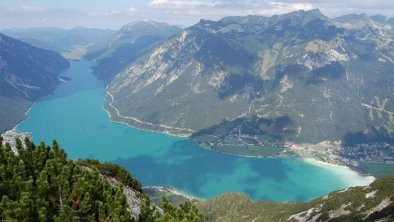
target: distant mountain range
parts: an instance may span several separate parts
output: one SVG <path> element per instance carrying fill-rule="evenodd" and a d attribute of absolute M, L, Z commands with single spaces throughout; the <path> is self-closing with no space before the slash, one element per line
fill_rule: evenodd
<path fill-rule="evenodd" d="M 394 142 L 393 137 L 394 102 L 393 98 L 394 64 L 394 31 L 393 20 L 382 16 L 348 15 L 336 18 L 328 18 L 318 10 L 294 12 L 270 17 L 256 16 L 227 17 L 217 21 L 203 20 L 162 42 L 136 59 L 131 59 L 109 84 L 109 104 L 107 108 L 113 113 L 113 118 L 142 128 L 188 134 L 204 132 L 220 135 L 227 132 L 218 132 L 214 129 L 233 130 L 246 122 L 251 122 L 255 130 L 241 133 L 258 134 L 276 140 L 303 143 L 316 143 L 326 140 L 341 140 L 345 143 L 376 141 Z M 132 58 L 134 52 L 129 52 Z"/>
<path fill-rule="evenodd" d="M 189 28 L 183 29 L 155 21 L 141 21 L 128 24 L 117 31 L 82 28 L 64 30 L 55 28 L 13 29 L 4 31 L 33 44 L 56 51 L 69 59 L 89 59 L 95 61 L 94 73 L 108 84 L 108 103 L 106 107 L 114 120 L 128 123 L 137 127 L 191 136 L 202 145 L 231 144 L 241 143 L 235 137 L 240 135 L 261 140 L 269 141 L 270 145 L 281 146 L 276 142 L 317 143 L 324 141 L 342 141 L 345 146 L 363 143 L 385 143 L 394 144 L 393 127 L 394 104 L 392 87 L 394 64 L 394 19 L 381 16 L 370 16 L 363 14 L 352 14 L 330 19 L 317 10 L 294 12 L 270 17 L 256 16 L 241 16 L 227 17 L 217 21 L 202 20 Z M 28 98 L 31 102 L 37 98 Z"/>
<path fill-rule="evenodd" d="M 33 102 L 52 93 L 55 88 L 61 81 L 61 77 L 58 76 L 59 72 L 69 66 L 69 62 L 57 53 L 50 51 L 38 48 L 0 33 L 0 133 L 11 128 L 26 117 L 25 113 Z"/>
<path fill-rule="evenodd" d="M 40 28 L 18 29 L 10 29 L 2 30 L 3 33 L 12 37 L 26 42 L 37 47 L 57 52 L 67 59 L 80 59 L 82 58 L 91 51 L 104 44 L 114 35 L 115 31 L 107 29 L 101 29 L 78 27 L 71 29 L 63 29 L 52 27 L 47 28 Z"/>
<path fill-rule="evenodd" d="M 91 59 L 96 61 L 97 65 L 93 67 L 95 74 L 100 78 L 107 81 L 111 81 L 116 74 L 120 72 L 131 63 L 147 52 L 149 52 L 154 45 L 166 39 L 171 36 L 180 32 L 180 28 L 162 23 L 151 21 L 138 21 L 126 25 L 114 34 L 110 40 L 97 49 L 86 56 L 87 59 Z"/>

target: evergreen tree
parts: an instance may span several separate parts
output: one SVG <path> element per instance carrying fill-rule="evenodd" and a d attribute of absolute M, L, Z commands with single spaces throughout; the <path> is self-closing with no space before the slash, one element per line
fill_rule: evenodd
<path fill-rule="evenodd" d="M 99 175 L 99 170 L 87 168 L 79 165 L 73 161 L 67 160 L 67 156 L 63 149 L 61 149 L 56 141 L 53 141 L 52 147 L 48 147 L 44 143 L 40 143 L 37 147 L 28 139 L 24 140 L 25 147 L 19 139 L 16 139 L 16 146 L 17 154 L 13 153 L 9 145 L 4 146 L 0 142 L 0 220 L 9 221 L 118 221 L 131 221 L 132 217 L 128 209 L 127 202 L 120 188 L 111 186 L 105 178 Z"/>
<path fill-rule="evenodd" d="M 144 196 L 140 182 L 132 177 L 126 170 L 112 163 L 106 163 L 102 164 L 95 160 L 77 161 L 67 160 L 67 155 L 57 142 L 53 140 L 51 148 L 42 142 L 37 146 L 28 139 L 23 142 L 17 139 L 15 145 L 17 153 L 13 152 L 9 144 L 2 146 L 2 140 L 0 136 L 0 221 L 53 221 L 57 222 L 70 221 L 114 221 L 124 222 L 135 221 L 130 212 L 126 197 L 123 192 L 123 187 L 110 184 L 108 177 L 114 178 L 122 184 L 135 190 L 139 196 Z M 202 216 L 192 204 L 186 202 L 178 207 L 172 206 L 167 199 L 163 198 L 162 215 L 151 203 L 149 198 L 145 196 L 145 201 L 142 205 L 138 221 L 145 222 L 176 221 L 202 221 Z"/>

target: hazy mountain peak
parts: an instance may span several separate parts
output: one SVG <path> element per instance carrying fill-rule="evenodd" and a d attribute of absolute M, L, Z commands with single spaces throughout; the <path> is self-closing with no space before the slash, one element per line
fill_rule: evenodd
<path fill-rule="evenodd" d="M 139 38 L 143 36 L 156 36 L 167 37 L 172 35 L 180 31 L 180 28 L 164 23 L 153 21 L 135 21 L 124 26 L 117 32 L 109 43 L 111 45 L 117 44 L 120 42 L 129 42 L 131 43 L 135 41 Z"/>
<path fill-rule="evenodd" d="M 375 16 L 371 16 L 371 20 L 372 19 L 377 22 L 384 23 L 387 21 L 387 17 L 383 15 L 373 15 Z"/>
<path fill-rule="evenodd" d="M 322 18 L 328 18 L 318 9 L 313 9 L 311 10 L 300 10 L 288 13 L 287 15 L 306 16 L 310 16 Z"/>
<path fill-rule="evenodd" d="M 268 17 L 255 15 L 249 15 L 247 16 L 232 16 L 226 17 L 220 20 L 221 22 L 226 23 L 234 23 L 245 24 L 257 24 L 262 23 L 266 21 Z"/>
<path fill-rule="evenodd" d="M 393 26 L 394 26 L 394 18 L 389 18 L 387 21 L 387 23 Z"/>
<path fill-rule="evenodd" d="M 153 21 L 135 21 L 124 26 L 119 30 L 115 34 L 102 50 L 99 50 L 95 53 L 93 53 L 88 57 L 93 58 L 97 61 L 98 65 L 94 67 L 95 73 L 102 78 L 107 80 L 111 80 L 113 76 L 122 70 L 130 63 L 139 57 L 144 52 L 150 50 L 151 47 L 159 42 L 167 39 L 181 30 L 180 28 L 164 23 Z"/>
<path fill-rule="evenodd" d="M 310 10 L 304 11 L 306 10 L 300 10 L 292 12 L 282 15 L 274 16 L 270 18 L 274 19 L 283 20 L 290 19 L 292 22 L 301 23 L 303 26 L 311 21 L 319 19 L 320 20 L 328 20 L 328 19 L 324 14 L 323 15 L 319 9 L 312 9 L 314 10 Z"/>
<path fill-rule="evenodd" d="M 394 23 L 394 22 L 382 15 L 378 15 L 370 16 L 364 13 L 360 14 L 353 14 L 345 15 L 332 19 L 336 26 L 337 26 L 350 29 L 361 29 L 366 26 L 368 26 L 375 29 L 386 29 L 390 28 L 386 25 L 391 25 L 391 27 Z"/>
<path fill-rule="evenodd" d="M 135 21 L 130 23 L 126 25 L 121 28 L 121 31 L 130 31 L 137 28 L 142 28 L 146 27 L 155 28 L 161 29 L 159 28 L 171 27 L 171 25 L 165 23 L 153 21 L 152 20 L 146 21 L 140 20 L 142 21 Z"/>
<path fill-rule="evenodd" d="M 267 20 L 274 21 L 278 21 L 286 19 L 296 20 L 297 19 L 301 20 L 304 23 L 308 23 L 308 22 L 316 19 L 327 20 L 328 18 L 318 9 L 314 9 L 312 10 L 306 10 L 308 11 L 302 10 L 294 11 L 289 13 L 280 15 L 276 15 L 269 17 L 261 16 L 257 15 L 239 16 L 232 16 L 226 17 L 220 20 L 219 22 L 226 23 L 230 23 L 247 24 L 251 25 L 256 24 L 262 24 L 266 22 Z M 205 22 L 207 22 L 207 20 L 200 20 L 200 23 Z"/>
<path fill-rule="evenodd" d="M 352 14 L 351 14 L 340 16 L 334 19 L 339 22 L 343 22 L 354 23 L 367 20 L 370 20 L 370 17 L 366 14 L 365 13 L 359 14 L 354 13 Z"/>

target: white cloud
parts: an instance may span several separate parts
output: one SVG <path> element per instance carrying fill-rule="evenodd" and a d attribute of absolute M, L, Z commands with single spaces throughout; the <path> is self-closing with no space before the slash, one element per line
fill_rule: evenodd
<path fill-rule="evenodd" d="M 186 9 L 201 7 L 214 7 L 218 5 L 218 3 L 216 2 L 198 1 L 194 1 L 174 0 L 154 0 L 149 3 L 150 6 L 159 8 L 176 9 L 183 9 L 188 8 Z"/>
<path fill-rule="evenodd" d="M 310 3 L 305 3 L 301 2 L 291 3 L 275 1 L 271 2 L 268 3 L 268 4 L 275 8 L 280 8 L 293 11 L 296 10 L 310 10 L 314 8 L 314 5 Z"/>
<path fill-rule="evenodd" d="M 134 14 L 138 11 L 138 9 L 134 7 L 130 7 L 124 10 L 117 10 L 99 11 L 93 11 L 88 13 L 88 16 L 91 17 L 109 17 L 122 16 L 126 16 Z"/>
<path fill-rule="evenodd" d="M 255 14 L 265 15 L 270 16 L 268 15 L 282 14 L 287 13 L 298 10 L 310 10 L 316 8 L 316 6 L 310 3 L 305 3 L 301 2 L 293 3 L 281 2 L 275 1 L 273 2 L 268 2 L 268 4 L 260 9 L 254 10 L 258 13 Z"/>
<path fill-rule="evenodd" d="M 137 8 L 133 7 L 129 7 L 127 10 L 127 12 L 129 12 L 133 13 L 138 11 Z"/>
<path fill-rule="evenodd" d="M 2 9 L 5 11 L 12 12 L 42 12 L 47 11 L 47 8 L 38 6 L 26 5 L 21 5 L 23 6 L 14 7 L 10 7 Z"/>
<path fill-rule="evenodd" d="M 38 12 L 42 12 L 48 10 L 44 7 L 34 6 L 30 6 L 26 5 L 25 6 L 21 6 L 21 9 L 25 11 Z"/>
<path fill-rule="evenodd" d="M 112 16 L 120 14 L 120 11 L 116 10 L 111 10 L 109 11 L 96 11 L 90 12 L 89 11 L 88 16 L 93 17 L 105 17 Z"/>

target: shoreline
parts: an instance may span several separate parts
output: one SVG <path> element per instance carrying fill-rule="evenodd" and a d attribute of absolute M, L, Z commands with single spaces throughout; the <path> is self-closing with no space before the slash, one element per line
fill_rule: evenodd
<path fill-rule="evenodd" d="M 113 119 L 113 113 L 106 108 L 106 103 L 102 108 L 107 114 L 111 122 L 123 124 L 136 129 L 148 132 L 159 133 L 165 134 L 168 136 L 175 137 L 183 139 L 190 139 L 197 145 L 201 148 L 210 151 L 221 153 L 225 155 L 229 155 L 242 157 L 249 158 L 255 158 L 260 159 L 265 158 L 290 159 L 292 158 L 307 162 L 308 163 L 314 165 L 318 167 L 324 167 L 329 169 L 341 167 L 347 171 L 357 175 L 370 183 L 377 179 L 376 177 L 362 172 L 359 169 L 347 166 L 348 165 L 343 165 L 326 162 L 316 159 L 310 158 L 306 158 L 298 156 L 279 155 L 265 156 L 261 156 L 245 155 L 211 149 L 200 145 L 188 136 L 187 135 L 175 134 L 168 131 L 164 131 L 151 129 L 147 129 L 136 126 L 126 122 L 120 121 Z M 34 102 L 25 113 L 26 118 L 22 120 L 12 128 L 9 130 L 18 130 L 18 126 L 28 119 L 28 114 L 31 110 L 36 104 L 36 103 L 46 99 L 52 95 L 48 95 Z M 346 184 L 349 184 L 348 180 L 343 182 Z M 178 194 L 183 196 L 182 192 Z"/>
<path fill-rule="evenodd" d="M 106 102 L 102 107 L 107 114 L 111 122 L 113 122 L 127 125 L 129 127 L 144 131 L 164 134 L 168 136 L 175 137 L 183 139 L 190 139 L 200 148 L 221 153 L 225 155 L 230 155 L 243 157 L 248 158 L 255 158 L 260 159 L 264 158 L 289 159 L 294 159 L 301 160 L 319 167 L 327 167 L 332 168 L 345 167 L 341 169 L 346 169 L 346 171 L 351 172 L 358 175 L 359 177 L 366 178 L 367 181 L 371 182 L 376 178 L 370 175 L 364 174 L 358 170 L 348 166 L 326 162 L 317 159 L 301 157 L 302 156 L 279 155 L 263 156 L 245 155 L 222 151 L 208 148 L 200 145 L 188 136 L 190 135 L 173 133 L 170 130 L 175 128 L 160 128 L 163 129 L 167 129 L 169 130 L 151 129 L 147 129 L 126 121 L 121 121 L 125 119 L 123 116 L 120 116 L 116 114 L 117 109 L 113 105 L 114 99 L 112 95 L 108 90 L 108 85 L 104 82 L 105 97 L 107 97 Z M 22 123 L 28 119 L 28 114 L 37 103 L 53 95 L 51 94 L 39 99 L 39 100 L 33 102 L 29 109 L 25 113 L 26 117 L 17 124 L 11 129 L 17 130 L 18 126 Z M 115 119 L 117 115 L 119 120 Z M 136 118 L 132 118 L 129 120 L 133 120 Z M 154 126 L 154 124 L 150 124 L 148 125 Z M 145 122 L 139 121 L 139 122 L 143 123 Z M 348 182 L 344 184 L 349 184 Z"/>
<path fill-rule="evenodd" d="M 162 133 L 171 136 L 185 138 L 190 138 L 190 135 L 195 132 L 194 130 L 183 128 L 172 127 L 164 125 L 156 125 L 151 123 L 145 122 L 133 117 L 125 116 L 121 115 L 119 111 L 113 104 L 114 100 L 113 96 L 108 90 L 108 85 L 104 81 L 105 86 L 106 98 L 110 98 L 111 101 L 107 100 L 106 102 L 107 102 L 103 107 L 103 108 L 107 113 L 109 117 L 110 121 L 118 123 L 124 124 L 130 127 L 145 131 L 152 132 Z M 126 119 L 131 121 L 143 125 L 141 126 L 137 126 L 137 124 L 133 124 L 126 121 L 123 121 L 114 119 L 114 118 L 118 118 L 124 120 Z M 116 113 L 115 112 L 116 117 L 114 115 L 108 108 L 110 108 L 114 109 Z M 187 132 L 189 133 L 173 133 L 170 131 L 174 131 Z M 143 127 L 144 125 L 150 127 Z M 164 130 L 159 130 L 161 128 Z"/>
<path fill-rule="evenodd" d="M 36 103 L 41 101 L 50 96 L 53 95 L 52 93 L 51 95 L 47 95 L 35 101 L 31 102 L 32 103 L 29 107 L 25 112 L 24 114 L 25 116 L 22 120 L 18 121 L 12 128 L 7 129 L 2 133 L 4 133 L 11 130 L 17 130 L 17 127 L 22 123 L 27 120 L 29 116 L 28 115 L 28 114 L 31 110 L 36 104 Z M 2 134 L 1 132 L 0 134 Z"/>
<path fill-rule="evenodd" d="M 308 157 L 296 156 L 283 155 L 261 156 L 245 155 L 228 152 L 221 151 L 209 148 L 202 146 L 197 143 L 189 137 L 185 137 L 190 139 L 196 143 L 200 148 L 207 150 L 224 154 L 225 155 L 240 156 L 238 157 L 253 158 L 261 159 L 263 158 L 292 159 L 292 158 L 303 161 L 309 164 L 313 165 L 317 167 L 323 167 L 337 175 L 338 175 L 338 171 L 335 170 L 339 168 L 344 172 L 346 172 L 347 176 L 351 176 L 350 180 L 346 177 L 346 179 L 340 178 L 341 182 L 347 187 L 351 187 L 356 185 L 351 182 L 356 177 L 358 182 L 360 182 L 365 185 L 369 185 L 376 180 L 376 177 L 362 172 L 359 169 L 350 167 L 344 164 L 343 165 L 326 162 Z M 104 107 L 104 111 L 105 110 L 109 116 L 111 121 L 120 123 L 141 130 L 152 132 L 163 133 L 172 136 L 186 138 L 176 134 L 172 134 L 167 131 L 153 130 L 144 129 L 134 125 L 130 123 L 122 122 L 115 121 L 112 117 L 112 113 Z"/>
<path fill-rule="evenodd" d="M 26 117 L 14 125 L 15 126 L 9 129 L 10 130 L 17 130 L 17 127 L 29 118 L 28 114 L 31 110 L 37 103 L 42 101 L 54 95 L 56 90 L 60 84 L 67 83 L 69 81 L 71 81 L 71 78 L 70 80 L 62 81 L 57 85 L 51 94 L 47 95 L 44 96 L 36 100 L 31 102 L 32 103 L 24 114 L 25 116 Z M 62 71 L 62 72 L 68 69 L 68 68 Z M 57 75 L 60 76 L 61 74 Z M 67 76 L 63 76 L 66 77 L 67 79 Z M 5 132 L 8 131 L 7 129 Z M 29 133 L 31 133 L 30 131 Z M 33 138 L 32 136 L 31 138 Z"/>
<path fill-rule="evenodd" d="M 355 169 L 345 165 L 341 165 L 330 163 L 325 162 L 311 158 L 303 158 L 303 162 L 304 161 L 315 166 L 324 168 L 330 171 L 336 173 L 343 174 L 347 177 L 342 177 L 340 178 L 343 183 L 348 187 L 352 187 L 356 185 L 354 185 L 355 179 L 359 180 L 356 182 L 361 182 L 359 181 L 365 182 L 365 186 L 369 185 L 377 179 L 375 176 L 360 173 L 360 171 L 356 170 Z M 357 177 L 359 178 L 354 178 Z M 351 179 L 353 180 L 348 180 Z"/>
<path fill-rule="evenodd" d="M 332 172 L 332 169 L 339 168 L 343 169 L 351 174 L 354 174 L 368 182 L 368 184 L 372 183 L 377 178 L 369 174 L 366 174 L 359 169 L 345 165 L 337 164 L 329 162 L 321 161 L 321 160 L 308 157 L 297 156 L 281 155 L 262 156 L 246 155 L 239 154 L 228 152 L 221 151 L 205 147 L 197 143 L 189 136 L 181 135 L 167 131 L 158 130 L 152 129 L 148 129 L 141 127 L 135 125 L 131 123 L 114 120 L 112 112 L 106 108 L 106 105 L 110 106 L 112 108 L 117 111 L 116 107 L 114 107 L 112 103 L 114 100 L 112 95 L 108 91 L 108 86 L 106 83 L 106 93 L 112 100 L 111 102 L 107 101 L 108 103 L 103 107 L 107 113 L 111 121 L 127 125 L 127 126 L 141 130 L 151 132 L 162 133 L 171 136 L 190 139 L 194 142 L 201 148 L 207 150 L 216 152 L 228 155 L 238 156 L 248 158 L 255 158 L 259 159 L 266 158 L 271 158 L 292 159 L 290 158 L 298 159 L 318 167 L 322 167 L 329 168 Z M 118 117 L 122 119 L 123 117 L 118 115 L 118 113 L 115 113 Z M 346 184 L 351 184 L 347 181 L 342 181 Z"/>
<path fill-rule="evenodd" d="M 175 134 L 165 131 L 161 131 L 150 129 L 141 128 L 133 125 L 129 123 L 116 120 L 113 119 L 110 111 L 104 106 L 101 108 L 107 113 L 109 117 L 109 121 L 111 122 L 120 124 L 128 126 L 128 127 L 136 129 L 147 132 L 158 133 L 164 134 L 171 137 L 175 137 L 184 139 L 188 139 L 190 137 L 186 135 L 183 135 Z"/>
<path fill-rule="evenodd" d="M 28 119 L 29 115 L 28 117 L 28 114 L 34 106 L 35 106 L 36 102 L 40 102 L 38 101 L 34 102 L 32 104 L 25 113 L 24 116 L 25 114 L 25 118 L 17 123 L 12 129 L 9 130 L 14 130 L 18 131 L 17 127 L 21 124 Z"/>

